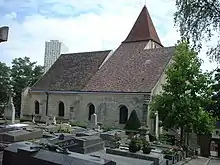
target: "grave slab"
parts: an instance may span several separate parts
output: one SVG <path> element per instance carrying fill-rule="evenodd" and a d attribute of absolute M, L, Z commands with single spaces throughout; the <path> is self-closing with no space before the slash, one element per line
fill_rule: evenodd
<path fill-rule="evenodd" d="M 43 149 L 35 149 L 37 148 L 32 149 L 31 146 L 37 146 L 32 143 L 24 142 L 18 142 L 20 143 L 15 143 L 6 148 L 5 149 L 3 155 L 3 165 L 20 165 L 20 162 L 22 162 L 22 165 L 74 165 L 115 165 L 117 164 L 113 161 L 94 157 L 77 153 L 70 152 L 70 154 L 64 154 Z"/>
<path fill-rule="evenodd" d="M 155 162 L 151 161 L 140 159 L 130 157 L 126 157 L 126 158 L 123 156 L 115 155 L 106 153 L 105 150 L 101 150 L 101 151 L 94 152 L 89 154 L 89 155 L 94 157 L 101 158 L 109 160 L 113 160 L 118 165 L 153 165 L 154 163 Z"/>
<path fill-rule="evenodd" d="M 141 153 L 143 152 L 132 153 L 126 150 L 115 149 L 111 149 L 107 148 L 106 151 L 106 153 L 116 155 L 122 156 L 135 158 L 140 159 L 151 161 L 155 162 L 154 163 L 154 165 L 158 165 L 164 160 L 163 155 L 163 154 L 154 153 L 146 154 Z"/>

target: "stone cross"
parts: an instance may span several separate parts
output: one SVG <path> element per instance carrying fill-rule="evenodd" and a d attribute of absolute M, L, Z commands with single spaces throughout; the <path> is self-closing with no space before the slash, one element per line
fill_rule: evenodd
<path fill-rule="evenodd" d="M 95 113 L 91 115 L 91 128 L 95 129 L 96 127 L 97 129 L 97 115 Z"/>

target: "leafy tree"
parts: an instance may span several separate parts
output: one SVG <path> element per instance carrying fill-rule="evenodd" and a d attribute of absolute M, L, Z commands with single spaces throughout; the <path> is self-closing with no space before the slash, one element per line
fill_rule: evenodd
<path fill-rule="evenodd" d="M 127 121 L 125 126 L 124 129 L 129 130 L 137 130 L 141 127 L 141 123 L 139 119 L 135 110 L 133 110 L 130 115 L 129 120 Z"/>
<path fill-rule="evenodd" d="M 218 0 L 176 0 L 177 11 L 175 14 L 175 19 L 174 19 L 177 26 L 179 26 L 180 30 L 181 36 L 185 38 L 186 37 L 192 39 L 193 43 L 196 48 L 201 49 L 203 39 L 207 40 L 207 41 L 211 39 L 213 35 L 213 34 L 218 35 L 220 34 L 220 1 Z M 220 61 L 220 41 L 219 39 L 216 46 L 210 48 L 208 52 L 207 52 L 213 60 Z"/>
<path fill-rule="evenodd" d="M 7 102 L 9 98 L 10 88 L 10 68 L 8 66 L 7 67 L 5 63 L 1 63 L 0 61 L 0 105 L 3 105 L 4 106 Z"/>
<path fill-rule="evenodd" d="M 213 118 L 210 113 L 209 113 L 205 111 L 202 110 L 198 113 L 200 113 L 197 117 L 197 119 L 195 123 L 194 124 L 194 131 L 199 134 L 210 134 L 215 127 L 215 120 L 213 120 Z"/>
<path fill-rule="evenodd" d="M 43 67 L 41 66 L 36 65 L 36 62 L 32 62 L 31 63 L 30 58 L 26 57 L 22 58 L 15 58 L 12 62 L 12 67 L 11 72 L 12 82 L 14 94 L 14 103 L 17 114 L 20 115 L 21 98 L 21 94 L 23 89 L 28 86 L 32 86 L 40 77 L 43 73 Z"/>
<path fill-rule="evenodd" d="M 189 131 L 192 129 L 199 130 L 198 126 L 194 124 L 199 122 L 203 109 L 205 105 L 210 99 L 211 94 L 210 85 L 211 81 L 208 73 L 202 73 L 200 68 L 201 64 L 201 60 L 198 58 L 197 53 L 192 50 L 187 42 L 181 41 L 176 47 L 173 58 L 172 64 L 168 68 L 166 72 L 167 77 L 166 82 L 163 87 L 163 93 L 162 93 L 154 98 L 151 107 L 152 112 L 158 111 L 159 115 L 159 118 L 162 122 L 163 127 L 169 129 L 173 128 L 175 129 L 180 128 L 181 132 L 181 143 L 183 140 L 184 130 Z"/>
<path fill-rule="evenodd" d="M 213 85 L 212 86 L 214 93 L 212 97 L 212 102 L 210 102 L 206 108 L 208 112 L 210 112 L 213 116 L 218 118 L 219 120 L 220 118 L 220 69 L 216 69 L 215 71 L 214 69 L 214 81 L 215 81 Z"/>

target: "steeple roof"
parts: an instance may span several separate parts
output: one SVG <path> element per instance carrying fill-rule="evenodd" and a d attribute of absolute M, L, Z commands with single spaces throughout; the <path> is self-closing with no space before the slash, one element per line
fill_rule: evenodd
<path fill-rule="evenodd" d="M 155 28 L 152 21 L 149 13 L 146 7 L 147 6 L 144 6 L 135 23 L 129 34 L 123 43 L 134 42 L 141 41 L 145 41 L 152 40 L 157 43 L 161 45 L 162 45 L 158 36 Z"/>

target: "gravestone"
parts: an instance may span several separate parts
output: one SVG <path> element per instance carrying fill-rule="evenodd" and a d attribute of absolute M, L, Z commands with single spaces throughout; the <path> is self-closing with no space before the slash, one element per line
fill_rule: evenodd
<path fill-rule="evenodd" d="M 11 119 L 11 123 L 14 124 L 15 120 L 15 108 L 13 102 L 13 97 L 10 97 L 7 107 L 4 109 L 4 117 L 7 119 Z"/>
<path fill-rule="evenodd" d="M 48 116 L 45 116 L 45 119 L 46 125 L 50 125 L 51 124 L 50 119 Z"/>
<path fill-rule="evenodd" d="M 93 129 L 97 128 L 97 115 L 95 113 L 91 115 L 91 120 L 90 127 Z"/>
<path fill-rule="evenodd" d="M 32 123 L 35 123 L 35 116 L 33 116 L 32 121 Z"/>
<path fill-rule="evenodd" d="M 53 120 L 53 124 L 56 125 L 56 117 L 54 117 Z"/>

